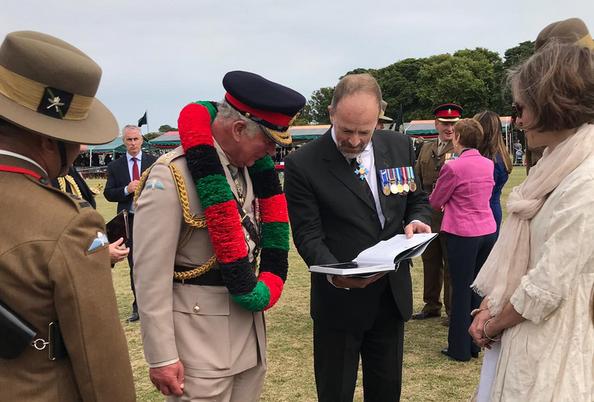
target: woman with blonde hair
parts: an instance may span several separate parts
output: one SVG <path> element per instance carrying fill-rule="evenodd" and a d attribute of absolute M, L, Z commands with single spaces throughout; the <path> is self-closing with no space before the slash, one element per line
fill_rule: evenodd
<path fill-rule="evenodd" d="M 500 116 L 495 112 L 486 110 L 475 115 L 473 119 L 479 122 L 482 127 L 484 135 L 481 143 L 478 148 L 481 155 L 493 161 L 494 165 L 494 172 L 493 176 L 495 184 L 493 190 L 490 200 L 490 205 L 497 227 L 497 234 L 498 234 L 502 219 L 502 212 L 500 200 L 502 190 L 509 177 L 513 166 L 509 153 L 506 148 L 503 138 Z"/>
<path fill-rule="evenodd" d="M 594 228 L 594 93 L 594 51 L 578 46 L 551 42 L 510 74 L 510 80 L 518 122 L 532 145 L 546 147 L 542 159 L 531 170 L 526 180 L 512 191 L 508 199 L 508 216 L 501 228 L 500 237 L 473 284 L 474 288 L 484 299 L 475 315 L 469 331 L 477 345 L 489 347 L 500 341 L 500 351 L 487 394 L 489 401 L 594 401 L 594 327 L 591 322 L 591 292 L 594 285 L 594 248 L 590 239 Z M 489 380 L 483 369 L 479 394 L 483 383 L 488 384 Z M 493 359 L 486 353 L 483 366 Z"/>

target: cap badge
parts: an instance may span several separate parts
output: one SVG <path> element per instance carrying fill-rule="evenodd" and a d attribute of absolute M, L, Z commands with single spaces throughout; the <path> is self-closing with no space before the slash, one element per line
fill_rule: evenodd
<path fill-rule="evenodd" d="M 64 119 L 69 109 L 74 96 L 73 94 L 56 88 L 46 87 L 42 99 L 36 111 L 53 118 Z"/>
<path fill-rule="evenodd" d="M 450 109 L 449 108 L 447 112 L 450 116 L 452 114 L 452 110 Z"/>
<path fill-rule="evenodd" d="M 49 108 L 55 107 L 55 111 L 59 113 L 60 113 L 60 109 L 59 108 L 64 105 L 59 96 L 55 96 L 57 97 L 49 98 L 47 100 L 50 104 L 45 108 L 47 109 L 51 109 Z"/>

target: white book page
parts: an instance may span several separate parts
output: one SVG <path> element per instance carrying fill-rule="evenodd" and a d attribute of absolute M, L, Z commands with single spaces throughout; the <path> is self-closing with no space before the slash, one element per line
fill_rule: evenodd
<path fill-rule="evenodd" d="M 408 240 L 404 234 L 397 235 L 387 240 L 381 241 L 375 245 L 363 251 L 355 258 L 355 262 L 363 264 L 393 264 L 396 257 L 402 252 L 420 245 L 425 242 L 427 243 L 408 258 L 415 257 L 422 254 L 429 242 L 437 236 L 437 233 L 420 233 L 414 235 Z"/>
<path fill-rule="evenodd" d="M 394 264 L 385 265 L 381 264 L 370 264 L 341 263 L 337 264 L 330 264 L 326 266 L 315 265 L 310 267 L 308 271 L 312 272 L 321 273 L 344 276 L 359 275 L 367 275 L 374 274 L 379 272 L 396 270 Z M 343 268 L 339 267 L 347 264 L 356 265 L 356 267 Z"/>

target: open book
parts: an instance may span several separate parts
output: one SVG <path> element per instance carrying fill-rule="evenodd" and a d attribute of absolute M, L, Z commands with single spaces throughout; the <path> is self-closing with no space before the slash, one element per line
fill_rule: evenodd
<path fill-rule="evenodd" d="M 397 235 L 387 240 L 381 241 L 375 245 L 361 252 L 353 261 L 340 263 L 320 265 L 313 265 L 309 267 L 309 271 L 319 273 L 346 276 L 364 276 L 386 271 L 393 271 L 397 269 L 399 262 L 421 255 L 428 245 L 439 234 L 435 233 L 421 233 L 419 234 L 414 234 L 412 238 L 408 239 L 402 234 Z"/>

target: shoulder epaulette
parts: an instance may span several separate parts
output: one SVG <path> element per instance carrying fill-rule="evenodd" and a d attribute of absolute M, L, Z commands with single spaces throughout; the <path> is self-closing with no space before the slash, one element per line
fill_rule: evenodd
<path fill-rule="evenodd" d="M 156 165 L 164 165 L 168 166 L 175 184 L 183 214 L 183 216 L 185 223 L 192 227 L 201 229 L 206 227 L 206 218 L 197 216 L 190 211 L 188 194 L 186 186 L 179 168 L 175 166 L 172 162 L 179 157 L 185 156 L 183 153 L 171 152 L 161 157 L 149 168 L 142 175 L 134 196 L 134 203 L 136 204 L 137 200 L 145 186 L 148 177 L 152 168 Z"/>

